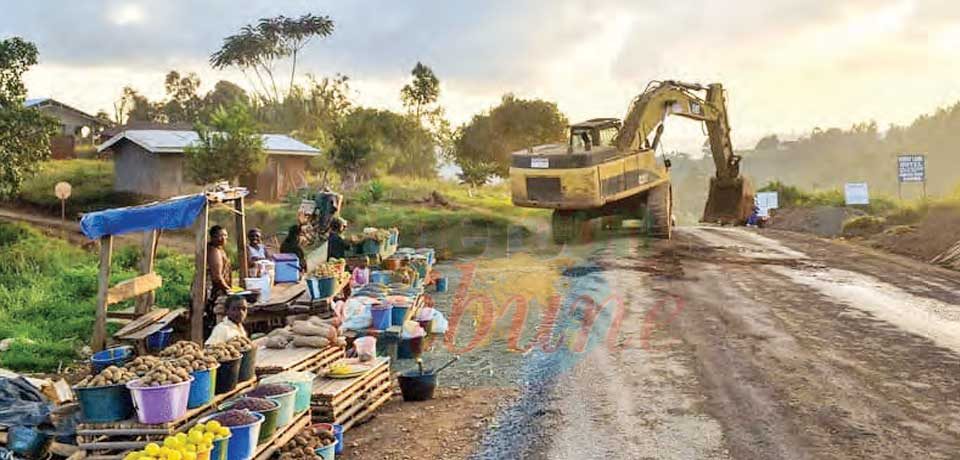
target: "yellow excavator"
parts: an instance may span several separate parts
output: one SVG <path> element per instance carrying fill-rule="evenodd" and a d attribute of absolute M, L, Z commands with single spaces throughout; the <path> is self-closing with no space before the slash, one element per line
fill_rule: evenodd
<path fill-rule="evenodd" d="M 655 157 L 668 115 L 675 115 L 705 123 L 716 172 L 710 183 L 710 190 L 701 222 L 742 225 L 753 211 L 754 201 L 752 187 L 740 174 L 739 165 L 741 158 L 733 152 L 724 91 L 721 84 L 702 85 L 669 80 L 651 82 L 643 92 L 633 100 L 624 120 L 609 118 L 593 119 L 570 126 L 568 143 L 543 145 L 512 153 L 509 173 L 513 203 L 518 206 L 553 209 L 552 223 L 553 237 L 559 243 L 580 237 L 586 223 L 591 219 L 604 218 L 606 225 L 617 225 L 625 219 L 641 219 L 649 235 L 670 239 L 674 223 L 669 159 L 659 164 Z"/>

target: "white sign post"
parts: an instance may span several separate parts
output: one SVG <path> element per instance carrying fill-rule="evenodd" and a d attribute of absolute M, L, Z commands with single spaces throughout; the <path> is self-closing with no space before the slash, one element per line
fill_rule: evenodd
<path fill-rule="evenodd" d="M 898 156 L 897 160 L 898 164 L 898 196 L 902 201 L 902 184 L 906 182 L 920 182 L 923 186 L 923 196 L 926 197 L 925 163 L 925 156 L 921 154 L 903 154 Z"/>
<path fill-rule="evenodd" d="M 860 183 L 846 183 L 844 188 L 846 205 L 869 205 L 869 192 L 867 183 L 862 182 Z"/>
<path fill-rule="evenodd" d="M 763 217 L 769 216 L 769 209 L 778 209 L 778 192 L 774 191 L 769 192 L 760 192 L 756 193 L 755 198 L 756 204 L 759 209 L 759 215 Z"/>
<path fill-rule="evenodd" d="M 63 237 L 65 238 L 65 201 L 72 195 L 72 187 L 70 183 L 62 181 L 56 184 L 54 190 L 55 195 L 61 202 L 61 232 Z"/>

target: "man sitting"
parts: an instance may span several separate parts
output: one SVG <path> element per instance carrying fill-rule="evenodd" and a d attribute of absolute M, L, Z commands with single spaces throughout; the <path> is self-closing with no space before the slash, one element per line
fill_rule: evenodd
<path fill-rule="evenodd" d="M 236 295 L 228 297 L 225 304 L 226 316 L 221 322 L 216 325 L 205 343 L 207 345 L 212 345 L 218 343 L 224 343 L 236 337 L 248 337 L 243 324 L 247 316 L 248 307 L 245 299 L 241 296 Z"/>

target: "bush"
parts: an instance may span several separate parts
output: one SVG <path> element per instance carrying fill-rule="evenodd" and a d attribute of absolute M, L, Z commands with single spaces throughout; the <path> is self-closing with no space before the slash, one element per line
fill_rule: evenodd
<path fill-rule="evenodd" d="M 851 237 L 864 236 L 881 232 L 883 231 L 886 223 L 886 218 L 868 215 L 864 216 L 859 216 L 848 219 L 842 224 L 842 234 L 847 237 Z"/>
<path fill-rule="evenodd" d="M 114 166 L 112 161 L 80 160 L 49 161 L 43 164 L 39 173 L 25 181 L 18 197 L 19 202 L 59 216 L 61 203 L 54 194 L 54 187 L 58 182 L 65 181 L 72 185 L 72 193 L 66 204 L 68 217 L 74 217 L 79 213 L 141 203 L 143 199 L 132 193 L 114 191 Z"/>

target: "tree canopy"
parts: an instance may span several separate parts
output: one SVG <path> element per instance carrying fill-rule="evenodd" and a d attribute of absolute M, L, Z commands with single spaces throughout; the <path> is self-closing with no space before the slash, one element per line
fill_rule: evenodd
<path fill-rule="evenodd" d="M 6 198 L 16 194 L 26 178 L 36 173 L 41 162 L 50 157 L 50 136 L 56 134 L 58 127 L 58 121 L 43 114 L 35 108 L 24 106 L 26 91 L 22 76 L 29 68 L 37 63 L 38 52 L 35 45 L 18 37 L 14 37 L 0 41 L 0 198 Z"/>
<path fill-rule="evenodd" d="M 185 149 L 187 171 L 196 184 L 202 185 L 224 180 L 236 183 L 243 177 L 258 174 L 264 168 L 266 157 L 263 148 L 263 141 L 255 122 L 247 107 L 241 104 L 235 104 L 229 107 L 220 107 L 212 115 L 209 123 L 196 123 L 195 128 L 199 138 L 197 142 Z"/>
<path fill-rule="evenodd" d="M 492 170 L 496 176 L 506 177 L 510 163 L 510 154 L 515 151 L 545 143 L 561 142 L 566 138 L 567 119 L 559 110 L 556 104 L 538 99 L 527 100 L 518 98 L 511 94 L 506 94 L 502 99 L 500 104 L 489 112 L 475 115 L 470 122 L 461 127 L 455 137 L 453 149 L 453 155 L 459 165 L 484 170 Z"/>

